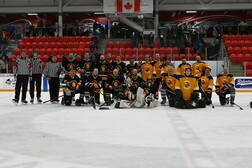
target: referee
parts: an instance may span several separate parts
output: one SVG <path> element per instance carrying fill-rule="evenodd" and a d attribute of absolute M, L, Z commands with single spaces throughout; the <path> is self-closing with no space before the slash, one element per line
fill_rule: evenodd
<path fill-rule="evenodd" d="M 36 96 L 37 98 L 37 102 L 40 103 L 42 102 L 41 97 L 41 87 L 42 71 L 42 64 L 41 59 L 38 59 L 38 51 L 36 50 L 34 50 L 32 55 L 31 56 L 32 70 L 32 80 L 30 82 L 30 95 L 31 99 L 30 102 L 33 103 L 34 101 L 34 96 L 35 82 L 36 84 L 36 90 L 37 94 Z"/>
<path fill-rule="evenodd" d="M 28 103 L 26 100 L 26 95 L 28 83 L 29 80 L 32 80 L 32 66 L 31 62 L 29 58 L 26 58 L 26 50 L 23 50 L 19 53 L 21 54 L 21 58 L 18 58 L 14 64 L 13 69 L 14 79 L 16 80 L 15 93 L 15 97 L 12 101 L 16 104 L 19 102 L 20 92 L 21 86 L 22 88 L 22 100 L 21 98 L 22 104 L 26 104 Z"/>
<path fill-rule="evenodd" d="M 49 85 L 50 101 L 51 103 L 56 104 L 60 101 L 58 100 L 59 94 L 59 90 L 60 86 L 59 75 L 64 73 L 65 72 L 65 68 L 63 67 L 61 63 L 57 62 L 57 57 L 58 56 L 55 55 L 51 56 L 51 61 L 47 63 L 47 64 L 44 69 L 43 73 L 47 78 L 48 82 L 49 80 Z"/>

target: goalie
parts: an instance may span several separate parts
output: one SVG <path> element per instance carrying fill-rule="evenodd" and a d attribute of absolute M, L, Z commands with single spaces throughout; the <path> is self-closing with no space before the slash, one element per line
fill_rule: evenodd
<path fill-rule="evenodd" d="M 175 107 L 178 108 L 182 109 L 199 108 L 205 108 L 206 106 L 205 101 L 200 99 L 199 98 L 199 88 L 197 79 L 191 74 L 191 68 L 186 68 L 185 71 L 185 76 L 183 76 L 176 80 L 175 91 L 176 98 Z"/>

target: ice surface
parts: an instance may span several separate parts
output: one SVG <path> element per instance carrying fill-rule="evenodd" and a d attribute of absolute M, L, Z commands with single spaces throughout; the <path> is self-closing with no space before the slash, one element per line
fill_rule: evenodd
<path fill-rule="evenodd" d="M 252 109 L 247 106 L 252 99 L 251 93 L 237 93 L 236 102 L 245 109 L 241 111 L 238 107 L 220 106 L 216 95 L 213 93 L 213 102 L 215 108 L 208 107 L 204 109 L 181 110 L 159 105 L 158 107 L 150 109 L 146 108 L 142 109 L 130 108 L 132 109 L 94 110 L 91 106 L 87 106 L 75 107 L 77 106 L 66 107 L 59 104 L 33 104 L 15 106 L 11 101 L 14 96 L 13 92 L 0 92 L 0 168 L 20 167 L 25 168 L 45 168 L 52 167 L 73 168 L 77 167 L 88 168 L 169 168 L 214 167 L 214 162 L 210 161 L 208 157 L 189 155 L 187 151 L 188 149 L 196 152 L 204 147 L 219 164 L 219 167 L 234 168 L 251 168 L 252 148 Z M 43 101 L 48 99 L 48 93 L 42 93 Z M 197 137 L 197 144 L 191 139 Z M 196 160 L 195 164 L 190 163 L 192 160 Z M 183 121 L 178 120 L 179 116 Z M 179 136 L 180 130 L 182 134 Z"/>

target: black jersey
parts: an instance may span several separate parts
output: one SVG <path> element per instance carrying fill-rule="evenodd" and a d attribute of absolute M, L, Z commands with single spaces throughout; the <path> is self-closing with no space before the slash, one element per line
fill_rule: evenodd
<path fill-rule="evenodd" d="M 108 88 L 110 84 L 113 88 L 113 90 L 120 90 L 122 87 L 124 83 L 124 79 L 123 77 L 119 75 L 116 77 L 112 75 L 110 76 L 109 76 L 106 82 L 106 87 Z"/>
<path fill-rule="evenodd" d="M 62 63 L 63 66 L 68 73 L 71 69 L 77 69 L 78 65 L 79 67 L 79 62 L 75 59 L 70 59 L 72 60 L 68 59 L 64 59 Z"/>
<path fill-rule="evenodd" d="M 90 83 L 94 84 L 98 84 L 100 88 L 101 86 L 102 80 L 100 76 L 90 75 L 91 76 L 87 77 L 87 84 L 92 84 Z"/>
<path fill-rule="evenodd" d="M 86 72 L 91 73 L 93 71 L 94 67 L 94 62 L 93 61 L 89 59 L 87 60 L 84 59 L 79 62 L 79 67 L 80 69 L 84 69 Z"/>
<path fill-rule="evenodd" d="M 126 66 L 124 62 L 116 63 L 118 62 L 113 62 L 112 65 L 113 69 L 117 69 L 121 76 L 122 75 L 125 73 L 126 73 Z"/>
<path fill-rule="evenodd" d="M 99 70 L 99 74 L 101 74 L 105 75 L 110 74 L 112 70 L 112 66 L 109 62 L 105 61 L 99 61 L 96 65 L 95 67 Z"/>
<path fill-rule="evenodd" d="M 72 77 L 69 75 L 65 75 L 64 80 L 63 78 L 63 83 L 67 84 L 67 87 L 69 87 L 69 89 L 75 90 L 78 84 L 79 86 L 80 84 L 80 78 L 76 75 L 73 77 Z"/>
<path fill-rule="evenodd" d="M 129 76 L 132 70 L 135 69 L 139 70 L 140 68 L 136 62 L 135 64 L 131 65 L 133 64 L 129 64 L 126 66 L 127 70 L 127 75 Z"/>

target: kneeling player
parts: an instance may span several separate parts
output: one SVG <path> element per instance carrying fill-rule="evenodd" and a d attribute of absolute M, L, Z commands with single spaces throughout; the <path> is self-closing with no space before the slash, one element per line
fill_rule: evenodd
<path fill-rule="evenodd" d="M 63 88 L 64 96 L 62 99 L 62 104 L 66 104 L 64 105 L 69 106 L 72 104 L 72 100 L 74 99 L 75 93 L 80 92 L 80 88 L 81 82 L 80 84 L 80 79 L 76 74 L 76 70 L 74 69 L 72 69 L 70 70 L 68 75 L 65 75 L 64 79 L 63 80 L 63 84 L 66 84 L 62 86 L 65 88 Z"/>
<path fill-rule="evenodd" d="M 230 94 L 230 104 L 232 105 L 236 104 L 234 103 L 235 97 L 234 79 L 233 75 L 228 73 L 228 68 L 225 67 L 223 70 L 223 73 L 218 75 L 217 77 L 216 84 L 216 92 L 219 97 L 220 104 L 222 105 L 229 104 L 229 98 L 226 98 L 226 95 L 229 94 Z"/>
<path fill-rule="evenodd" d="M 204 108 L 206 107 L 205 102 L 204 100 L 199 100 L 199 88 L 197 79 L 191 74 L 191 68 L 186 68 L 185 71 L 185 76 L 183 76 L 176 80 L 175 90 L 176 100 L 175 107 L 178 108 L 184 109 L 195 108 Z"/>
<path fill-rule="evenodd" d="M 174 67 L 170 66 L 168 70 L 168 74 L 164 74 L 163 76 L 161 92 L 162 100 L 161 105 L 164 105 L 166 102 L 166 97 L 167 97 L 169 102 L 169 106 L 174 107 L 175 105 L 175 88 L 176 80 L 178 79 L 178 75 L 174 74 Z"/>

